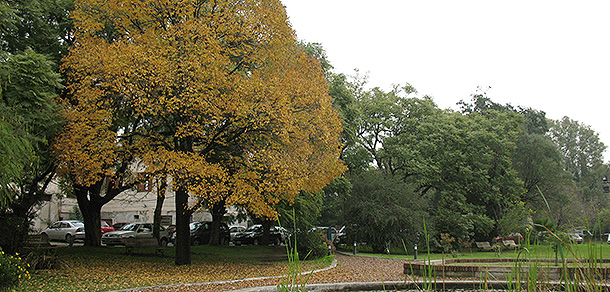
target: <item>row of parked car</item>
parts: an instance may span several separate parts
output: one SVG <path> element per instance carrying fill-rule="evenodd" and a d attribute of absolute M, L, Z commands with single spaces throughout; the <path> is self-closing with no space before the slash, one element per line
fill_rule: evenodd
<path fill-rule="evenodd" d="M 105 221 L 101 221 L 102 235 L 101 239 L 102 243 L 109 246 L 120 245 L 125 245 L 125 241 L 130 239 L 149 238 L 153 237 L 153 223 L 128 223 L 116 230 Z M 262 242 L 263 232 L 263 226 L 260 224 L 253 225 L 247 228 L 243 226 L 233 226 L 229 227 L 226 223 L 221 223 L 220 230 L 220 241 L 222 245 L 227 245 L 231 242 L 238 246 L 247 244 L 258 245 Z M 76 220 L 64 220 L 56 222 L 41 232 L 42 235 L 48 237 L 49 240 L 55 240 L 71 242 L 77 239 L 84 239 L 84 226 L 83 222 Z M 212 222 L 203 222 L 193 222 L 189 224 L 191 245 L 195 245 L 206 244 L 210 241 Z M 285 228 L 278 226 L 271 226 L 269 231 L 269 242 L 276 245 L 285 244 L 290 236 L 290 234 Z M 175 226 L 168 228 L 161 226 L 159 234 L 159 244 L 164 247 L 169 243 L 175 243 L 176 237 Z M 333 229 L 333 240 L 339 233 Z M 328 231 L 321 229 L 315 229 L 315 231 L 326 233 Z"/>
<path fill-rule="evenodd" d="M 62 241 L 71 242 L 77 239 L 85 239 L 84 227 L 84 223 L 78 220 L 61 220 L 54 223 L 42 231 L 40 234 L 50 240 L 55 240 Z M 115 230 L 113 226 L 110 226 L 107 222 L 102 220 L 101 223 L 101 233 L 103 234 L 107 232 L 110 232 Z"/>
<path fill-rule="evenodd" d="M 257 245 L 261 243 L 263 235 L 263 227 L 259 223 L 248 228 L 241 226 L 233 226 L 229 227 L 226 223 L 221 223 L 219 235 L 221 245 L 227 245 L 232 241 L 235 245 L 250 244 Z M 210 240 L 212 229 L 212 222 L 203 222 L 193 222 L 189 224 L 191 243 L 193 245 L 207 244 Z M 272 226 L 270 229 L 270 242 L 277 245 L 285 243 L 289 235 L 287 230 L 278 226 Z M 176 235 L 174 231 L 171 237 L 171 242 L 174 243 Z"/>
<path fill-rule="evenodd" d="M 102 243 L 108 246 L 121 245 L 125 245 L 126 241 L 133 239 L 144 239 L 153 238 L 153 223 L 130 223 L 125 225 L 118 230 L 113 231 L 104 233 L 101 239 Z M 160 226 L 158 241 L 160 246 L 167 246 L 170 241 L 169 232 L 167 229 L 162 226 Z"/>

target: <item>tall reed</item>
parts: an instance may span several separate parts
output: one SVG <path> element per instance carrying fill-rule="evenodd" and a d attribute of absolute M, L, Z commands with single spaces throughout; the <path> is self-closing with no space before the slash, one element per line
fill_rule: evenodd
<path fill-rule="evenodd" d="M 282 282 L 277 286 L 278 292 L 306 292 L 306 285 L 310 278 L 313 273 L 308 273 L 305 275 L 302 270 L 302 265 L 300 261 L 297 247 L 297 243 L 296 232 L 293 235 L 293 243 L 292 245 L 289 238 L 286 246 L 287 256 L 289 264 L 289 269 L 287 275 L 282 278 Z M 294 227 L 295 232 L 296 230 L 296 223 L 293 221 Z M 278 219 L 278 224 L 281 228 L 281 224 L 279 218 Z M 293 211 L 293 218 L 295 218 L 294 209 Z M 304 257 L 306 258 L 310 255 L 308 254 Z"/>

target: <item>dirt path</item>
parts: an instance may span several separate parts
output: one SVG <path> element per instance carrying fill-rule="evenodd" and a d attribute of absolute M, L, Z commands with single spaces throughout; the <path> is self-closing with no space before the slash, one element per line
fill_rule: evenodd
<path fill-rule="evenodd" d="M 334 268 L 316 273 L 309 279 L 307 283 L 331 283 L 354 282 L 370 282 L 393 281 L 401 281 L 405 279 L 403 272 L 403 266 L 404 260 L 360 256 L 356 256 L 337 254 L 335 257 L 338 265 Z M 183 285 L 150 289 L 142 289 L 137 291 L 163 292 L 182 291 L 195 291 L 208 292 L 227 291 L 244 288 L 253 287 L 275 285 L 281 284 L 281 279 L 259 279 L 255 280 L 238 281 L 230 283 L 212 284 L 201 284 Z"/>

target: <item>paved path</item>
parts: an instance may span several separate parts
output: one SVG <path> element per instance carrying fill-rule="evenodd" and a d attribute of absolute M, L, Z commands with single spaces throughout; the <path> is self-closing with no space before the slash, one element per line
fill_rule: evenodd
<path fill-rule="evenodd" d="M 406 279 L 403 273 L 403 268 L 404 260 L 337 254 L 335 257 L 338 265 L 334 268 L 319 272 L 313 274 L 307 283 L 333 283 L 356 282 L 375 282 L 402 281 Z M 259 279 L 208 284 L 194 284 L 165 287 L 137 289 L 137 291 L 163 292 L 184 291 L 197 291 L 208 292 L 227 291 L 251 287 L 277 285 L 281 283 L 281 279 L 275 278 L 269 279 Z"/>

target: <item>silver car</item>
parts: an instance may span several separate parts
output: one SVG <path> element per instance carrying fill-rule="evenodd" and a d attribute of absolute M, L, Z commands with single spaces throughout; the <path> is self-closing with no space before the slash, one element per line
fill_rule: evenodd
<path fill-rule="evenodd" d="M 115 231 L 109 232 L 104 233 L 101 239 L 102 243 L 108 246 L 119 245 L 125 245 L 128 240 L 143 239 L 153 238 L 153 232 L 152 234 L 153 227 L 153 223 L 131 223 L 124 226 L 120 229 Z M 159 240 L 159 246 L 166 246 L 169 241 L 168 231 L 160 225 Z"/>
<path fill-rule="evenodd" d="M 230 237 L 231 242 L 233 241 L 236 235 L 245 231 L 246 229 L 246 227 L 238 225 L 234 225 L 236 226 L 231 226 L 229 227 Z"/>
<path fill-rule="evenodd" d="M 63 220 L 55 222 L 41 232 L 41 236 L 49 239 L 47 240 L 56 240 L 61 241 L 72 242 L 76 239 L 84 239 L 84 223 L 80 221 L 76 220 Z"/>

